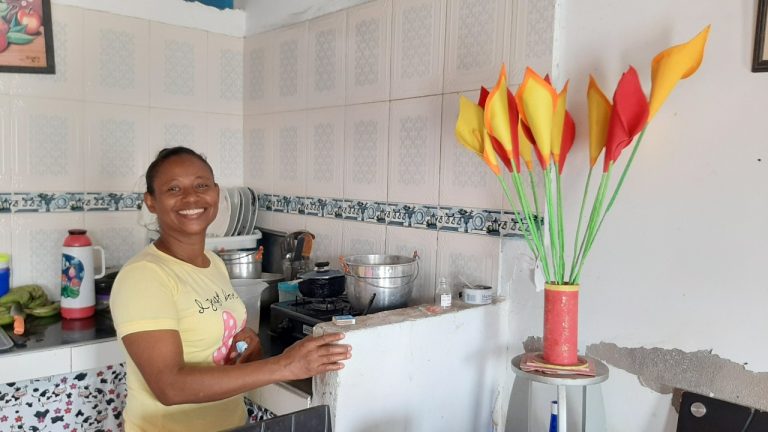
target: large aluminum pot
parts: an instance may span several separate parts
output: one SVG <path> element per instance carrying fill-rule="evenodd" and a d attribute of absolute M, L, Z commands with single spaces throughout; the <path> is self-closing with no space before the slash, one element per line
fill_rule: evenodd
<path fill-rule="evenodd" d="M 259 279 L 262 275 L 262 261 L 256 258 L 258 250 L 225 250 L 216 252 L 223 260 L 229 275 L 230 279 Z"/>
<path fill-rule="evenodd" d="M 352 307 L 357 311 L 370 313 L 401 308 L 407 306 L 419 271 L 418 257 L 415 252 L 413 257 L 394 255 L 356 255 L 341 258 L 342 266 L 346 275 L 346 291 Z"/>

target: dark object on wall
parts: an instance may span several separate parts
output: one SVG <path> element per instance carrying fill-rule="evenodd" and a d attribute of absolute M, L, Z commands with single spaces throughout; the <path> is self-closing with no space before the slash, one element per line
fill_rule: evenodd
<path fill-rule="evenodd" d="M 55 73 L 52 17 L 50 0 L 44 0 L 33 2 L 29 2 L 22 0 L 6 0 L 0 3 L 0 72 L 51 74 Z"/>
<path fill-rule="evenodd" d="M 683 392 L 676 432 L 761 432 L 768 431 L 768 412 L 761 411 L 735 404 L 689 392 Z"/>
<path fill-rule="evenodd" d="M 752 72 L 768 72 L 768 36 L 766 33 L 766 24 L 768 12 L 768 0 L 758 0 L 755 34 L 755 38 L 753 55 Z"/>
<path fill-rule="evenodd" d="M 320 405 L 258 422 L 248 425 L 230 430 L 230 432 L 332 432 L 329 407 L 326 405 Z"/>

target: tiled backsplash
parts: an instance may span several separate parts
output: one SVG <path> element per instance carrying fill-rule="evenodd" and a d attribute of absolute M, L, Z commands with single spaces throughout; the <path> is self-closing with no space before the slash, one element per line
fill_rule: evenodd
<path fill-rule="evenodd" d="M 317 251 L 317 256 L 335 262 L 337 257 L 360 251 L 369 253 L 418 252 L 424 259 L 415 297 L 431 301 L 437 277 L 446 276 L 453 285 L 463 279 L 473 283 L 498 284 L 499 237 L 519 235 L 521 228 L 505 199 L 496 178 L 480 159 L 457 143 L 454 132 L 460 93 L 476 101 L 481 85 L 493 86 L 502 63 L 509 65 L 511 83 L 518 83 L 527 64 L 542 72 L 551 72 L 555 0 L 375 0 L 342 11 L 277 30 L 247 37 L 245 42 L 244 147 L 244 181 L 260 193 L 259 225 L 288 231 L 306 228 L 330 244 Z"/>

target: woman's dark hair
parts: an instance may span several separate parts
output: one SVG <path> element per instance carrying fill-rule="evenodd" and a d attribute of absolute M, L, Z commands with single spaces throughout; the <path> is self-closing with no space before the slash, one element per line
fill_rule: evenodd
<path fill-rule="evenodd" d="M 146 183 L 146 190 L 150 195 L 154 195 L 155 191 L 154 186 L 154 180 L 158 171 L 164 162 L 174 157 L 182 155 L 187 155 L 196 158 L 205 164 L 213 176 L 213 170 L 212 168 L 204 156 L 189 148 L 181 146 L 176 146 L 178 147 L 165 148 L 160 151 L 153 162 L 148 167 L 145 175 Z"/>

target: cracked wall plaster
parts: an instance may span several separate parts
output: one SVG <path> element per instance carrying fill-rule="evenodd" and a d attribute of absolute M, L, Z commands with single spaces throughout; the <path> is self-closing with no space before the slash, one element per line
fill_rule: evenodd
<path fill-rule="evenodd" d="M 637 376 L 642 385 L 661 394 L 670 394 L 677 388 L 761 410 L 768 410 L 768 372 L 753 372 L 746 369 L 745 365 L 722 358 L 708 350 L 688 352 L 677 349 L 649 348 L 634 348 L 620 347 L 613 343 L 602 342 L 587 346 L 586 354 Z M 529 343 L 532 338 L 528 338 L 524 344 Z"/>

